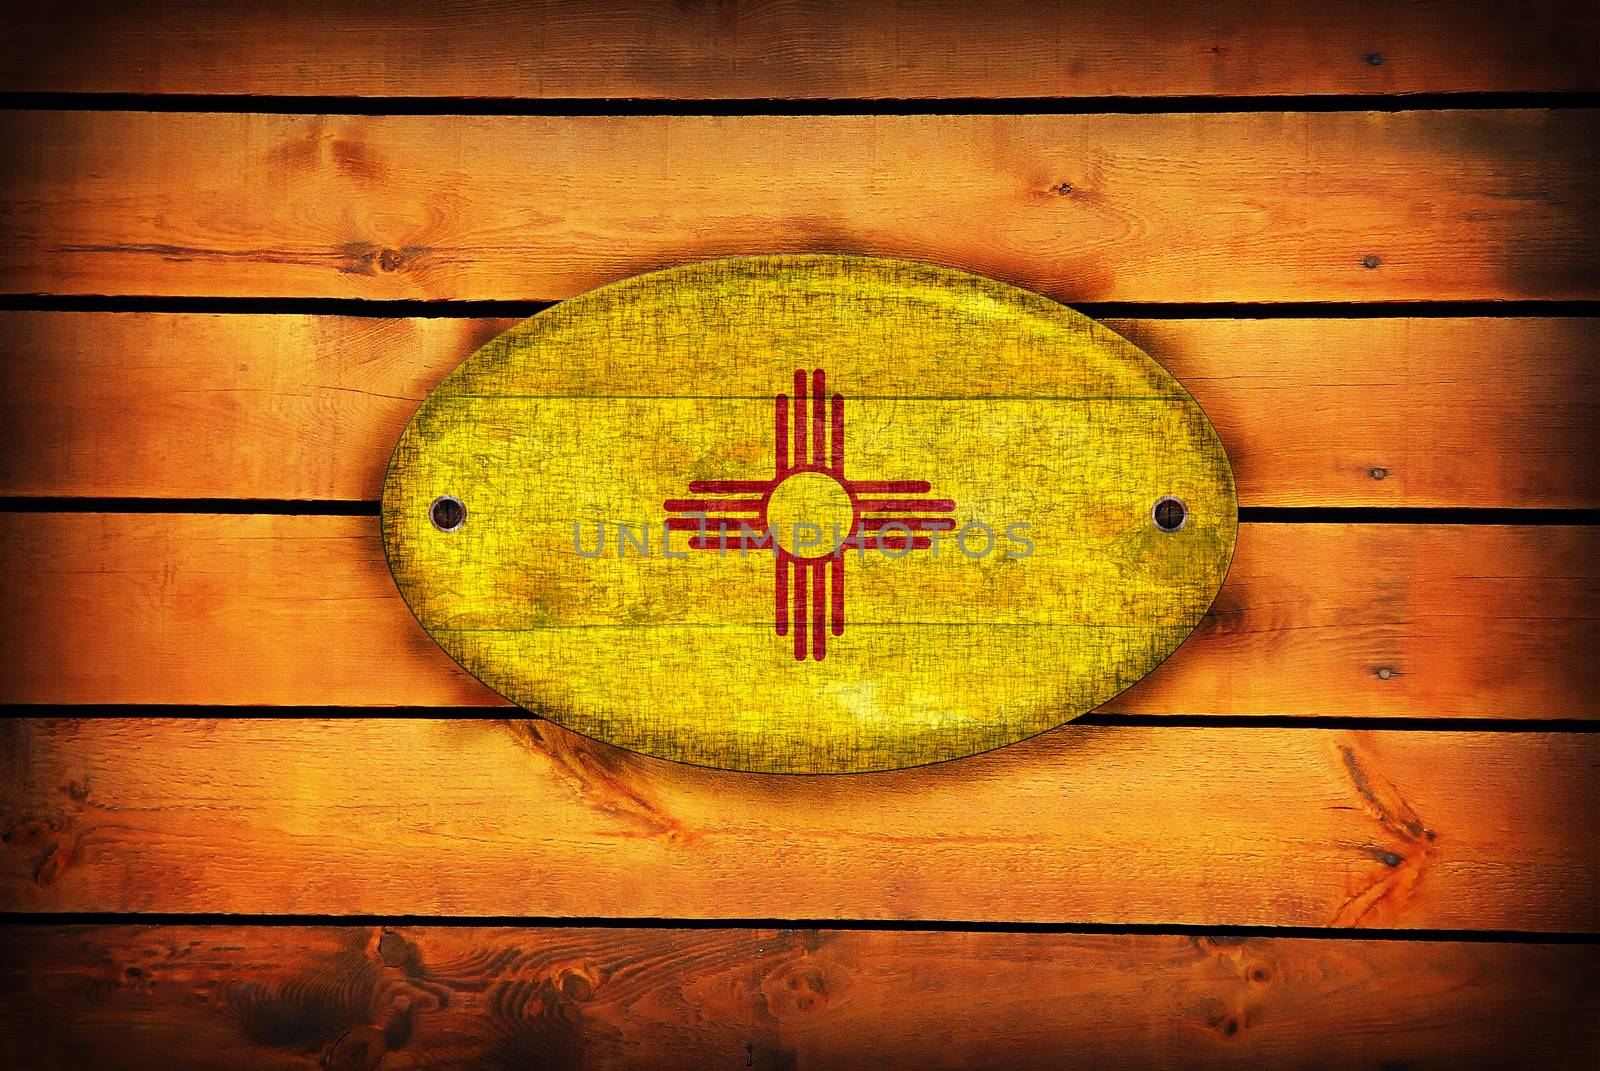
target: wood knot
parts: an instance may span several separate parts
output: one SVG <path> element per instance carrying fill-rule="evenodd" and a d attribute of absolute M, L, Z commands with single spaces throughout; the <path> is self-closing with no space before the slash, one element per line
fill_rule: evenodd
<path fill-rule="evenodd" d="M 379 1065 L 387 1051 L 387 1044 L 381 1031 L 368 1025 L 354 1027 L 340 1037 L 328 1050 L 322 1060 L 322 1066 L 330 1071 L 371 1071 Z"/>
<path fill-rule="evenodd" d="M 41 820 L 34 819 L 23 821 L 11 826 L 0 833 L 0 841 L 9 846 L 28 847 L 41 843 L 55 831 L 51 825 Z"/>
<path fill-rule="evenodd" d="M 1063 181 L 1053 187 L 1054 192 L 1061 196 L 1068 196 L 1074 192 L 1074 187 L 1072 183 L 1068 181 Z"/>
<path fill-rule="evenodd" d="M 576 1002 L 586 1002 L 594 997 L 594 984 L 587 976 L 578 970 L 569 969 L 561 972 L 558 981 L 558 985 L 562 994 L 566 999 Z"/>
<path fill-rule="evenodd" d="M 1364 269 L 1371 270 L 1378 268 L 1382 262 L 1380 257 L 1375 254 L 1368 254 L 1362 260 L 1362 265 Z"/>
<path fill-rule="evenodd" d="M 1379 481 L 1386 479 L 1390 474 L 1389 470 L 1383 467 L 1372 467 L 1369 472 L 1370 477 L 1374 480 Z"/>
<path fill-rule="evenodd" d="M 64 856 L 60 849 L 61 845 L 59 840 L 53 840 L 43 848 L 35 866 L 33 875 L 34 883 L 42 887 L 51 884 L 59 875 L 64 865 Z"/>
<path fill-rule="evenodd" d="M 785 1005 L 797 1013 L 816 1013 L 826 1008 L 830 1002 L 830 987 L 820 971 L 814 967 L 798 967 L 783 979 L 781 992 L 785 997 Z"/>
<path fill-rule="evenodd" d="M 378 953 L 384 964 L 390 967 L 399 967 L 404 965 L 411 956 L 411 946 L 401 935 L 393 931 L 385 931 L 378 942 Z"/>
<path fill-rule="evenodd" d="M 400 250 L 385 248 L 380 253 L 378 257 L 378 264 L 382 270 L 392 272 L 400 270 L 406 264 L 406 255 Z"/>
<path fill-rule="evenodd" d="M 1371 66 L 1381 66 L 1385 61 L 1384 55 L 1380 52 L 1373 51 L 1365 54 L 1363 58 L 1366 63 Z"/>

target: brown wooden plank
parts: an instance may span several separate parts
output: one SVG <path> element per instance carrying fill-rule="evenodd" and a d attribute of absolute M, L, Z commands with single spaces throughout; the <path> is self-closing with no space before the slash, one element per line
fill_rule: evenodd
<path fill-rule="evenodd" d="M 1306 320 L 1130 320 L 1110 323 L 1163 363 L 1200 402 L 1224 438 L 1245 506 L 1591 507 L 1600 501 L 1600 417 L 1586 400 L 1600 395 L 1600 322 L 1592 318 L 1310 319 Z"/>
<path fill-rule="evenodd" d="M 0 578 L 0 646 L 8 653 L 0 703 L 73 703 L 493 706 L 504 702 L 465 674 L 423 632 L 402 603 L 385 564 L 374 518 L 349 517 L 69 514 L 0 514 L 0 541 L 8 548 Z M 1551 527 L 1246 524 L 1226 583 L 1213 611 L 1170 660 L 1106 708 L 1125 712 L 1308 715 L 1593 717 L 1600 688 L 1600 665 L 1585 655 L 1600 639 L 1592 609 L 1600 587 L 1600 528 Z"/>
<path fill-rule="evenodd" d="M 0 1038 L 21 1067 L 115 1066 L 130 1069 L 329 1067 L 739 1068 L 1096 1068 L 1501 1066 L 1590 1067 L 1600 1044 L 1600 952 L 1591 946 L 1005 933 L 433 927 L 75 926 L 0 930 L 0 976 L 9 999 L 0 1004 Z"/>
<path fill-rule="evenodd" d="M 653 267 L 729 254 L 825 251 L 895 255 L 971 269 L 1066 300 L 1216 301 L 1573 298 L 1600 297 L 1600 239 L 1593 176 L 1600 168 L 1600 110 L 1518 110 L 1030 116 L 594 117 L 323 116 L 117 112 L 9 112 L 0 117 L 0 137 L 11 149 L 0 193 L 0 290 L 73 294 L 556 299 Z"/>
<path fill-rule="evenodd" d="M 304 0 L 244 4 L 197 0 L 134 5 L 80 0 L 12 9 L 0 54 L 0 90 L 545 98 L 705 98 L 1144 96 L 1600 89 L 1600 28 L 1591 5 L 1549 0 L 1511 5 L 1482 0 L 1442 4 L 1385 0 L 1330 0 L 1317 4 L 1147 0 L 1132 4 L 1002 0 L 835 4 L 814 0 L 663 5 L 635 0 L 508 4 L 491 0 L 409 1 L 331 5 Z"/>
<path fill-rule="evenodd" d="M 333 499 L 376 499 L 392 445 L 424 395 L 476 347 L 515 322 L 507 319 L 388 319 L 322 316 L 0 312 L 0 475 L 0 495 Z M 1600 322 L 1590 318 L 1480 318 L 1111 320 L 1175 373 L 1208 411 L 1230 452 L 1243 505 L 1590 507 L 1600 504 L 1600 417 L 1588 400 L 1600 392 Z"/>
<path fill-rule="evenodd" d="M 518 320 L 183 314 L 0 312 L 0 434 L 0 493 L 16 495 L 377 500 L 390 452 L 419 403 L 457 363 Z"/>
<path fill-rule="evenodd" d="M 1072 726 L 972 759 L 888 774 L 806 778 L 721 772 L 635 756 L 533 720 L 161 718 L 17 719 L 1 722 L 0 905 L 5 910 L 294 913 L 655 918 L 929 919 L 1592 931 L 1600 920 L 1600 860 L 1593 851 L 1600 738 L 1592 734 Z"/>

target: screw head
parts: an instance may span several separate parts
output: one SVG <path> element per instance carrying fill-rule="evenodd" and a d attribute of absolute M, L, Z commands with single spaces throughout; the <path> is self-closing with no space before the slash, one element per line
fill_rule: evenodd
<path fill-rule="evenodd" d="M 1152 508 L 1152 521 L 1162 532 L 1173 533 L 1184 527 L 1188 518 L 1188 511 L 1186 505 L 1181 499 L 1168 495 L 1158 499 Z"/>
<path fill-rule="evenodd" d="M 466 517 L 466 508 L 460 499 L 450 495 L 442 495 L 433 500 L 429 509 L 429 518 L 434 527 L 441 532 L 448 533 L 456 531 L 464 525 Z"/>

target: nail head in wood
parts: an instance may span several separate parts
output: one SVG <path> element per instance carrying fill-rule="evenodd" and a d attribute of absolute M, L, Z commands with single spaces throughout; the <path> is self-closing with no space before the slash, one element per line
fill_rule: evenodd
<path fill-rule="evenodd" d="M 466 508 L 458 498 L 450 495 L 442 495 L 433 500 L 430 506 L 429 516 L 434 528 L 445 533 L 453 532 L 463 527 L 466 517 Z"/>
<path fill-rule="evenodd" d="M 1181 529 L 1188 519 L 1187 507 L 1181 500 L 1173 496 L 1162 496 L 1154 505 L 1152 511 L 1152 519 L 1155 525 L 1164 532 L 1175 532 Z"/>

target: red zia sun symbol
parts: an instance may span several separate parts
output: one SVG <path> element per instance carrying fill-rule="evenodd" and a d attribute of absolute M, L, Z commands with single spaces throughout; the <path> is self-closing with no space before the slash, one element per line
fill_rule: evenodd
<path fill-rule="evenodd" d="M 845 477 L 844 395 L 826 396 L 824 371 L 812 371 L 809 427 L 805 370 L 794 372 L 793 399 L 781 393 L 775 397 L 774 476 L 764 481 L 700 480 L 690 482 L 688 493 L 715 497 L 666 500 L 667 512 L 688 515 L 668 519 L 667 529 L 697 533 L 688 544 L 693 550 L 775 550 L 775 630 L 779 637 L 793 633 L 795 660 L 825 659 L 827 633 L 842 635 L 844 628 L 844 549 L 882 550 L 894 557 L 933 546 L 931 537 L 914 533 L 952 530 L 954 519 L 926 514 L 950 514 L 956 507 L 950 499 L 883 497 L 928 494 L 931 484 L 920 480 L 852 481 Z"/>

